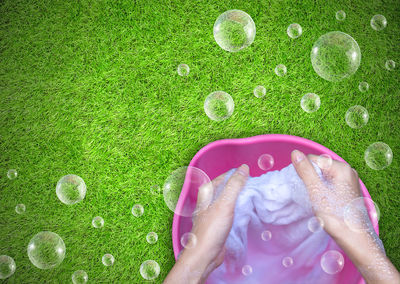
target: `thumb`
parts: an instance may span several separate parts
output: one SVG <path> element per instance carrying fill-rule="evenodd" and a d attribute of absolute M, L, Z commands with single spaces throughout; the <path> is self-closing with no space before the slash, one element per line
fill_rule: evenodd
<path fill-rule="evenodd" d="M 320 178 L 318 175 L 309 159 L 305 156 L 305 154 L 298 150 L 294 150 L 291 154 L 291 156 L 292 162 L 296 171 L 299 176 L 303 181 L 309 192 L 312 191 L 319 187 L 322 183 Z"/>

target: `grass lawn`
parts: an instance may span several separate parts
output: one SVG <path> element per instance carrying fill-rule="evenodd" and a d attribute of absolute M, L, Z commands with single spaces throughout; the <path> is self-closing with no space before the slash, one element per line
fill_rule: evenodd
<path fill-rule="evenodd" d="M 110 1 L 2 0 L 0 7 L 0 253 L 13 257 L 17 265 L 16 272 L 6 283 L 69 283 L 74 270 L 83 269 L 88 273 L 90 283 L 143 283 L 138 269 L 143 261 L 154 258 L 159 264 L 162 272 L 155 283 L 160 283 L 174 264 L 171 239 L 172 213 L 164 203 L 162 194 L 151 194 L 150 187 L 156 185 L 161 186 L 170 172 L 180 166 L 187 165 L 198 150 L 210 142 L 224 138 L 237 138 L 269 133 L 291 134 L 311 139 L 335 151 L 355 168 L 381 210 L 380 235 L 391 260 L 400 270 L 400 114 L 400 67 L 390 72 L 383 67 L 388 58 L 400 63 L 400 6 L 398 0 L 310 1 L 218 1 L 114 0 Z M 310 60 L 311 47 L 321 34 L 337 30 L 350 34 L 358 43 L 362 52 L 362 60 L 358 71 L 348 79 L 337 83 L 325 81 L 314 72 Z M 228 9 L 240 9 L 251 15 L 258 29 L 252 46 L 237 53 L 225 52 L 214 42 L 212 28 L 217 17 Z M 44 230 L 56 232 L 64 239 L 67 249 L 65 260 L 55 269 L 39 270 L 30 263 L 26 252 L 27 244 L 33 235 Z M 84 201 L 69 207 L 58 200 L 55 191 L 57 181 L 66 174 L 76 174 L 83 178 L 88 187 Z M 204 113 L 203 104 L 207 94 L 221 89 L 232 96 L 235 102 L 235 112 L 228 120 L 217 122 L 210 120 Z M 376 141 L 386 142 L 394 152 L 393 164 L 385 170 L 375 171 L 366 166 L 363 156 L 367 146 Z M 367 107 L 371 120 L 362 129 L 352 129 L 345 124 L 344 116 L 347 109 L 357 104 Z M 307 92 L 317 93 L 321 99 L 321 108 L 315 113 L 306 113 L 300 107 L 300 98 Z M 378 33 L 370 27 L 370 18 L 376 14 L 386 15 L 388 27 Z M 294 40 L 287 36 L 286 29 L 290 23 L 300 23 L 304 35 Z M 146 211 L 141 218 L 134 218 L 129 210 L 136 203 L 142 204 Z M 179 77 L 176 70 L 179 63 L 187 63 L 191 70 L 188 77 Z M 104 267 L 100 258 L 108 252 L 115 257 L 114 267 Z M 91 219 L 98 215 L 104 217 L 105 225 L 102 229 L 91 228 Z M 285 77 L 275 76 L 273 69 L 279 63 L 286 64 L 288 72 Z M 268 94 L 260 100 L 251 91 L 258 85 L 265 85 Z M 149 231 L 156 231 L 160 240 L 152 246 L 144 238 Z M 336 10 L 344 10 L 348 17 L 341 23 L 334 18 Z M 358 89 L 359 81 L 367 81 L 370 85 L 369 92 L 361 93 Z M 9 181 L 5 173 L 12 168 L 18 169 L 18 178 Z M 17 203 L 26 204 L 26 214 L 18 215 L 14 210 Z"/>

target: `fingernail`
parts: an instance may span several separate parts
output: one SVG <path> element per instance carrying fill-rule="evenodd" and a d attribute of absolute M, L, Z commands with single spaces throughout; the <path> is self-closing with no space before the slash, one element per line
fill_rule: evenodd
<path fill-rule="evenodd" d="M 240 174 L 244 176 L 248 176 L 249 172 L 249 168 L 248 165 L 244 164 L 242 164 L 237 170 L 238 174 Z"/>
<path fill-rule="evenodd" d="M 302 152 L 298 150 L 295 150 L 291 153 L 293 153 L 295 162 L 298 163 L 302 161 L 305 157 L 304 153 L 302 153 Z"/>

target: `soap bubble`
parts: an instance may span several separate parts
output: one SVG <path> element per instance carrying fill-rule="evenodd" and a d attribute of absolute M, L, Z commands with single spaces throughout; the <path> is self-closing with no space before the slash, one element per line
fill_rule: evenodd
<path fill-rule="evenodd" d="M 393 153 L 390 147 L 386 144 L 382 142 L 375 142 L 368 147 L 365 152 L 364 157 L 365 160 L 367 165 L 371 168 L 375 170 L 381 170 L 387 167 L 392 163 L 393 157 Z"/>
<path fill-rule="evenodd" d="M 188 76 L 190 71 L 190 69 L 188 65 L 186 64 L 179 64 L 177 68 L 178 75 L 183 76 Z"/>
<path fill-rule="evenodd" d="M 152 260 L 147 260 L 143 262 L 140 267 L 140 273 L 143 278 L 147 280 L 151 280 L 155 279 L 159 276 L 160 272 L 160 267 L 158 263 L 156 261 Z"/>
<path fill-rule="evenodd" d="M 369 84 L 366 82 L 360 82 L 358 87 L 361 93 L 362 92 L 367 92 L 369 89 Z"/>
<path fill-rule="evenodd" d="M 317 165 L 323 170 L 327 170 L 331 167 L 333 162 L 331 156 L 328 154 L 321 154 L 317 159 Z"/>
<path fill-rule="evenodd" d="M 26 209 L 26 206 L 23 204 L 17 204 L 15 208 L 15 210 L 17 214 L 21 214 L 25 213 Z"/>
<path fill-rule="evenodd" d="M 293 259 L 290 257 L 284 257 L 282 261 L 282 265 L 287 268 L 293 265 Z"/>
<path fill-rule="evenodd" d="M 335 15 L 337 20 L 340 21 L 344 21 L 346 17 L 346 13 L 342 10 L 338 10 L 340 11 L 337 11 Z"/>
<path fill-rule="evenodd" d="M 345 118 L 346 123 L 352 128 L 356 129 L 361 128 L 366 125 L 369 119 L 369 115 L 367 110 L 363 107 L 359 105 L 356 105 L 349 108 L 346 113 Z"/>
<path fill-rule="evenodd" d="M 320 98 L 317 94 L 313 93 L 306 93 L 302 98 L 300 103 L 301 105 L 301 107 L 305 112 L 310 113 L 317 111 L 320 107 L 321 101 L 320 103 Z"/>
<path fill-rule="evenodd" d="M 13 169 L 9 169 L 7 173 L 7 177 L 11 180 L 15 179 L 17 176 L 18 175 L 17 170 Z"/>
<path fill-rule="evenodd" d="M 328 81 L 340 81 L 350 76 L 356 72 L 361 62 L 361 51 L 356 41 L 349 35 L 338 31 L 334 31 L 323 35 L 315 42 L 311 51 L 311 60 L 313 68 L 318 75 Z"/>
<path fill-rule="evenodd" d="M 282 64 L 278 64 L 275 68 L 274 71 L 276 75 L 282 77 L 286 75 L 287 71 L 287 70 L 286 66 Z"/>
<path fill-rule="evenodd" d="M 144 210 L 143 206 L 139 204 L 135 204 L 132 208 L 131 212 L 135 217 L 139 217 L 143 215 L 144 211 Z"/>
<path fill-rule="evenodd" d="M 387 25 L 387 21 L 385 17 L 382 15 L 381 15 L 377 14 L 379 15 L 374 15 L 371 19 L 370 24 L 373 29 L 377 31 L 383 30 Z"/>
<path fill-rule="evenodd" d="M 262 170 L 266 171 L 270 169 L 274 166 L 274 157 L 269 154 L 262 154 L 258 159 L 258 165 Z"/>
<path fill-rule="evenodd" d="M 257 98 L 261 98 L 265 96 L 266 94 L 266 90 L 264 86 L 258 86 L 254 88 L 253 92 L 254 94 Z"/>
<path fill-rule="evenodd" d="M 190 166 L 188 167 L 181 167 L 172 172 L 166 180 L 163 187 L 163 192 L 164 200 L 169 209 L 179 216 L 191 217 L 196 205 L 189 202 L 185 202 L 180 208 L 176 208 L 184 182 L 188 187 L 190 192 L 197 195 L 197 191 L 201 185 L 212 182 L 205 172 L 200 169 L 195 167 Z"/>
<path fill-rule="evenodd" d="M 157 233 L 153 232 L 149 232 L 151 233 L 148 233 L 146 237 L 146 241 L 150 244 L 154 244 L 158 241 L 158 237 Z"/>
<path fill-rule="evenodd" d="M 395 61 L 391 60 L 387 60 L 385 63 L 385 68 L 390 71 L 394 70 L 396 65 Z"/>
<path fill-rule="evenodd" d="M 249 265 L 244 265 L 242 268 L 242 274 L 245 276 L 251 275 L 253 271 L 252 267 Z"/>
<path fill-rule="evenodd" d="M 63 260 L 65 256 L 66 248 L 64 242 L 58 234 L 48 231 L 44 231 L 35 235 L 30 241 L 28 245 L 27 250 L 28 256 L 33 265 L 41 269 L 50 269 L 55 267 L 59 265 Z"/>
<path fill-rule="evenodd" d="M 372 199 L 365 197 L 360 197 L 354 199 L 346 205 L 344 209 L 343 218 L 345 223 L 351 230 L 356 232 L 369 231 L 371 228 L 371 222 L 369 217 L 369 213 L 374 221 L 379 221 L 380 215 L 380 211 L 378 206 Z M 368 210 L 367 207 L 373 209 Z"/>
<path fill-rule="evenodd" d="M 115 260 L 116 259 L 112 256 L 114 255 L 109 254 L 105 254 L 104 256 L 103 254 L 102 261 L 103 265 L 108 266 L 112 266 L 114 264 Z"/>
<path fill-rule="evenodd" d="M 88 282 L 88 274 L 83 270 L 77 270 L 79 271 L 75 271 L 72 275 L 72 282 L 75 284 L 83 284 Z"/>
<path fill-rule="evenodd" d="M 195 247 L 197 243 L 197 239 L 196 235 L 190 232 L 185 232 L 181 237 L 181 244 L 184 248 L 189 249 L 191 249 Z"/>
<path fill-rule="evenodd" d="M 104 225 L 104 219 L 102 217 L 98 216 L 97 216 L 93 218 L 92 221 L 92 226 L 95 228 L 102 228 Z"/>
<path fill-rule="evenodd" d="M 314 216 L 308 220 L 308 224 L 307 225 L 310 232 L 315 233 L 322 231 L 322 230 L 324 226 L 323 220 L 321 218 Z"/>
<path fill-rule="evenodd" d="M 241 50 L 249 46 L 253 43 L 255 37 L 256 31 L 256 27 L 254 22 L 250 16 L 246 13 L 240 10 L 228 10 L 219 16 L 216 21 L 214 25 L 213 32 L 215 40 L 220 47 L 225 50 L 231 52 L 236 52 Z"/>
<path fill-rule="evenodd" d="M 234 110 L 234 102 L 232 98 L 228 93 L 221 91 L 216 91 L 208 95 L 204 103 L 204 109 L 207 116 L 211 119 L 215 121 L 221 121 L 229 118 L 232 114 Z"/>
<path fill-rule="evenodd" d="M 261 234 L 261 238 L 263 241 L 267 241 L 271 240 L 272 236 L 272 235 L 271 231 L 267 230 L 263 231 Z"/>
<path fill-rule="evenodd" d="M 322 266 L 323 271 L 331 275 L 339 273 L 343 269 L 344 265 L 344 259 L 343 255 L 339 252 L 335 250 L 329 250 L 322 255 L 320 262 L 321 268 Z"/>
<path fill-rule="evenodd" d="M 77 203 L 83 200 L 86 194 L 86 185 L 82 178 L 76 175 L 67 175 L 61 178 L 58 182 L 56 188 L 56 193 L 59 200 L 65 204 L 70 205 Z"/>
<path fill-rule="evenodd" d="M 16 265 L 14 259 L 6 255 L 1 255 L 0 258 L 0 279 L 5 279 L 13 275 L 16 269 Z"/>
<path fill-rule="evenodd" d="M 300 37 L 302 34 L 302 28 L 299 24 L 295 23 L 288 25 L 287 32 L 288 36 L 293 39 Z"/>

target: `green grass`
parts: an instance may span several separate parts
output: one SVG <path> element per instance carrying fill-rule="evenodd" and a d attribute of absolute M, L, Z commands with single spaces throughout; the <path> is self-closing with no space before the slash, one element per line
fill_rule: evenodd
<path fill-rule="evenodd" d="M 305 1 L 155 1 L 113 1 L 3 0 L 0 4 L 0 195 L 0 254 L 12 255 L 17 265 L 16 273 L 6 283 L 68 283 L 74 270 L 85 269 L 92 283 L 142 283 L 138 268 L 144 260 L 154 259 L 161 265 L 161 273 L 156 282 L 160 283 L 174 264 L 171 240 L 172 214 L 163 202 L 162 196 L 149 193 L 151 185 L 161 185 L 170 172 L 180 166 L 187 165 L 195 153 L 206 144 L 219 139 L 247 137 L 267 133 L 281 133 L 302 136 L 322 144 L 339 154 L 355 168 L 381 209 L 380 231 L 388 256 L 400 269 L 400 188 L 399 184 L 400 148 L 400 79 L 398 66 L 392 73 L 384 69 L 385 59 L 393 59 L 400 64 L 400 7 L 397 1 Z M 331 83 L 317 76 L 311 66 L 310 53 L 313 43 L 321 35 L 334 29 L 350 34 L 358 43 L 362 52 L 361 66 L 353 77 L 337 83 Z M 230 9 L 241 9 L 251 15 L 257 27 L 256 39 L 250 47 L 237 53 L 229 53 L 218 47 L 213 38 L 212 27 L 219 14 Z M 66 258 L 60 266 L 51 270 L 38 270 L 29 261 L 26 252 L 27 243 L 35 233 L 44 230 L 56 231 L 63 239 L 67 248 Z M 87 194 L 83 202 L 72 206 L 63 205 L 56 196 L 55 187 L 60 177 L 70 173 L 80 175 L 87 183 Z M 230 93 L 235 101 L 235 112 L 227 121 L 215 122 L 207 118 L 203 110 L 204 98 L 216 89 Z M 362 157 L 367 145 L 380 140 L 390 145 L 394 154 L 393 165 L 382 171 L 375 171 L 367 167 Z M 370 120 L 366 127 L 354 131 L 345 124 L 344 115 L 347 109 L 356 103 L 368 108 Z M 321 108 L 310 115 L 300 109 L 300 99 L 307 92 L 317 93 L 321 99 Z M 368 22 L 374 14 L 384 14 L 389 22 L 387 28 L 379 32 L 373 31 Z M 303 27 L 303 35 L 294 41 L 285 33 L 288 25 L 295 22 Z M 146 213 L 140 218 L 134 218 L 129 211 L 134 203 L 142 203 Z M 179 63 L 189 64 L 191 71 L 188 77 L 177 76 L 176 68 Z M 265 85 L 268 94 L 262 99 L 256 98 L 251 92 L 256 85 Z M 102 266 L 101 256 L 109 252 L 117 259 L 113 267 Z M 100 231 L 91 227 L 91 219 L 98 215 L 104 217 L 105 225 Z M 159 240 L 154 246 L 146 243 L 145 236 L 150 230 L 158 232 Z M 273 71 L 280 62 L 288 67 L 287 77 L 277 77 Z M 18 169 L 18 178 L 10 181 L 5 174 L 10 167 Z M 27 209 L 25 215 L 17 215 L 14 210 L 16 203 L 24 203 Z M 358 91 L 358 82 L 366 80 L 371 86 L 365 94 Z M 342 9 L 348 16 L 343 23 L 335 20 L 335 12 Z"/>

